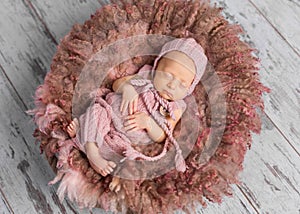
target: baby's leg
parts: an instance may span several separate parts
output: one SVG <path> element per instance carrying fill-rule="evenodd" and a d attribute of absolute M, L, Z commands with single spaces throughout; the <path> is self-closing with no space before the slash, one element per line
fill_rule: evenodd
<path fill-rule="evenodd" d="M 74 138 L 76 135 L 76 133 L 79 128 L 79 123 L 77 118 L 73 118 L 75 119 L 73 120 L 72 121 L 67 127 L 67 132 L 71 138 Z"/>
<path fill-rule="evenodd" d="M 90 163 L 93 169 L 97 172 L 103 176 L 108 176 L 106 175 L 111 174 L 116 166 L 116 165 L 114 162 L 106 160 L 99 154 L 98 149 L 96 151 L 91 151 L 92 148 L 90 148 L 95 146 L 93 145 L 88 145 L 93 143 L 88 143 L 86 149 L 87 149 L 87 155 Z M 96 147 L 98 148 L 97 145 Z"/>
<path fill-rule="evenodd" d="M 104 138 L 110 131 L 111 117 L 109 110 L 104 106 L 99 103 L 95 103 L 95 104 L 87 108 L 86 112 L 79 117 L 81 129 L 80 127 L 81 132 L 80 137 L 80 142 L 79 142 L 84 149 L 86 153 L 88 159 L 91 166 L 95 171 L 103 176 L 107 176 L 107 175 L 112 173 L 116 165 L 114 162 L 104 159 L 102 155 L 99 151 L 103 152 L 103 148 L 100 148 L 103 146 Z M 79 123 L 77 119 L 74 119 L 68 126 L 67 130 L 70 136 L 73 137 L 76 135 L 76 132 L 79 127 Z"/>

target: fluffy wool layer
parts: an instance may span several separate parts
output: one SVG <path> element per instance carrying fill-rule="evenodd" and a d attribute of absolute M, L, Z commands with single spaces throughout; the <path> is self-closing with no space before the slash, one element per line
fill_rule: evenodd
<path fill-rule="evenodd" d="M 50 72 L 46 76 L 44 84 L 37 89 L 35 99 L 36 108 L 30 112 L 34 115 L 38 127 L 33 135 L 41 142 L 40 147 L 45 153 L 50 164 L 58 175 L 54 182 L 62 179 L 58 191 L 62 200 L 65 195 L 83 207 L 101 207 L 108 210 L 132 213 L 167 213 L 172 212 L 176 209 L 182 209 L 187 212 L 191 211 L 191 207 L 198 202 L 205 206 L 204 198 L 208 199 L 213 202 L 221 202 L 223 195 L 231 195 L 230 184 L 238 183 L 237 175 L 242 169 L 242 165 L 247 148 L 251 145 L 251 132 L 260 133 L 261 123 L 256 107 L 263 109 L 262 93 L 269 90 L 259 82 L 257 70 L 259 60 L 252 55 L 253 49 L 239 39 L 238 34 L 242 33 L 241 27 L 234 25 L 230 25 L 220 14 L 221 9 L 209 6 L 207 1 L 197 1 L 127 0 L 103 7 L 87 21 L 82 25 L 75 24 L 71 31 L 61 42 L 53 59 Z M 110 44 L 119 39 L 142 34 L 161 34 L 176 37 L 193 37 L 203 47 L 211 65 L 206 71 L 202 81 L 211 87 L 205 90 L 202 84 L 197 85 L 194 95 L 198 104 L 198 112 L 201 128 L 197 141 L 192 151 L 186 159 L 188 169 L 184 173 L 173 170 L 163 175 L 153 179 L 136 181 L 121 179 L 122 190 L 120 194 L 111 193 L 108 186 L 112 176 L 102 177 L 91 168 L 85 155 L 67 139 L 66 128 L 71 120 L 72 100 L 75 85 L 82 69 L 92 55 L 106 45 Z M 210 132 L 219 124 L 212 124 L 211 117 L 211 105 L 222 108 L 223 103 L 219 103 L 217 98 L 220 90 L 224 90 L 227 106 L 226 128 L 216 152 L 205 165 L 199 164 L 198 160 L 203 149 L 211 144 Z M 136 57 L 117 66 L 104 81 L 103 86 L 110 89 L 113 81 L 123 76 L 135 73 L 144 64 L 153 62 L 153 57 Z M 153 155 L 162 149 L 160 144 L 141 147 L 146 155 Z M 222 82 L 222 86 L 216 83 L 212 77 L 212 72 L 216 72 Z M 184 127 L 182 131 L 188 136 L 190 127 Z M 220 113 L 216 118 L 224 119 Z M 213 98 L 209 102 L 208 97 Z"/>

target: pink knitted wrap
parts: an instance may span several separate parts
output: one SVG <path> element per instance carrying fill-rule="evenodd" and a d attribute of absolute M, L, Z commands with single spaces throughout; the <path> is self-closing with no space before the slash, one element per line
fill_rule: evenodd
<path fill-rule="evenodd" d="M 136 89 L 139 94 L 138 111 L 144 112 L 152 117 L 159 126 L 163 129 L 167 136 L 167 140 L 161 153 L 155 156 L 148 156 L 137 150 L 132 147 L 132 143 L 136 144 L 139 142 L 145 145 L 151 139 L 145 136 L 145 130 L 136 131 L 130 134 L 123 130 L 124 116 L 119 112 L 122 95 L 118 93 L 114 92 L 109 93 L 105 96 L 97 95 L 93 103 L 84 114 L 79 117 L 80 127 L 74 140 L 74 143 L 85 153 L 84 145 L 88 142 L 96 142 L 99 148 L 100 155 L 109 160 L 117 154 L 117 156 L 124 155 L 128 160 L 142 159 L 148 161 L 158 161 L 166 155 L 169 143 L 173 144 L 176 150 L 175 161 L 176 170 L 183 172 L 186 170 L 186 165 L 179 144 L 173 136 L 173 131 L 170 124 L 165 117 L 160 114 L 159 110 L 161 106 L 169 112 L 171 118 L 175 121 L 174 110 L 180 108 L 183 113 L 187 107 L 183 100 L 169 101 L 161 97 L 154 88 L 152 80 L 146 77 L 151 77 L 150 73 L 152 69 L 152 66 L 144 65 L 138 74 L 137 78 L 132 79 L 130 82 Z M 119 141 L 111 140 L 117 137 Z"/>

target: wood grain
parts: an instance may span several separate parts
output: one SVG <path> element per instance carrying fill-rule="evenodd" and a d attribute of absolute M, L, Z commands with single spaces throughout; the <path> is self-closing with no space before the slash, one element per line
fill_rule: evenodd
<path fill-rule="evenodd" d="M 6 200 L 4 193 L 3 195 L 1 188 L 0 190 L 0 213 L 3 214 L 8 214 L 12 213 L 12 210 L 7 201 L 7 198 Z"/>
<path fill-rule="evenodd" d="M 297 95 L 297 89 L 299 82 L 296 72 L 300 65 L 299 57 L 285 40 L 251 3 L 244 1 L 225 0 L 217 2 L 224 8 L 224 14 L 233 24 L 237 21 L 243 28 L 248 36 L 243 38 L 253 46 L 259 49 L 259 56 L 262 60 L 261 80 L 266 85 L 272 89 L 272 93 L 264 96 L 264 100 L 266 104 L 266 114 L 262 115 L 264 124 L 261 136 L 255 135 L 252 150 L 247 154 L 245 162 L 245 168 L 242 174 L 242 178 L 243 183 L 239 187 L 245 194 L 255 209 L 260 213 L 294 213 L 299 212 L 299 183 L 300 179 L 299 168 L 300 161 L 299 156 L 299 132 L 296 131 L 300 124 L 299 109 L 299 95 Z M 287 124 L 283 121 L 289 121 Z"/>
<path fill-rule="evenodd" d="M 300 0 L 288 0 L 290 1 L 282 0 L 266 0 L 262 1 L 258 0 L 249 0 L 260 12 L 266 19 L 274 29 L 291 47 L 300 57 Z"/>
<path fill-rule="evenodd" d="M 47 182 L 53 178 L 54 174 L 44 157 L 40 155 L 38 146 L 34 144 L 34 139 L 31 134 L 34 128 L 33 123 L 29 123 L 30 117 L 26 115 L 22 108 L 19 104 L 20 102 L 9 82 L 3 74 L 3 70 L 0 69 L 0 100 L 6 100 L 0 103 L 0 134 L 1 138 L 0 145 L 0 183 L 1 197 L 3 198 L 6 206 L 12 213 L 74 213 L 67 203 L 61 204 L 59 201 L 54 188 L 47 185 Z"/>
<path fill-rule="evenodd" d="M 300 154 L 300 97 L 300 81 L 298 71 L 300 67 L 300 57 L 293 51 L 289 45 L 250 2 L 246 1 L 224 0 L 226 1 L 217 1 L 224 9 L 224 15 L 233 22 L 237 22 L 242 26 L 246 33 L 244 39 L 250 43 L 251 45 L 259 50 L 258 54 L 261 61 L 261 66 L 260 75 L 262 83 L 272 90 L 270 94 L 265 94 L 264 97 L 266 112 L 268 116 L 290 145 Z"/>
<path fill-rule="evenodd" d="M 244 169 L 240 176 L 243 183 L 239 186 L 251 203 L 259 213 L 297 213 L 300 207 L 300 159 L 298 155 L 290 145 L 286 143 L 285 139 L 268 118 L 263 115 L 263 129 L 261 135 L 254 135 L 253 140 L 254 142 L 250 151 L 247 153 L 244 164 Z"/>
<path fill-rule="evenodd" d="M 55 45 L 51 39 L 50 39 L 43 26 L 30 10 L 21 2 L 16 0 L 2 0 L 0 10 L 1 17 L 0 22 L 1 29 L 0 40 L 0 64 L 2 67 L 3 71 L 16 90 L 27 107 L 33 107 L 32 98 L 37 85 L 41 84 L 48 69 L 52 57 L 55 51 Z"/>
<path fill-rule="evenodd" d="M 232 185 L 233 191 L 233 197 L 225 197 L 222 202 L 221 204 L 211 203 L 209 202 L 207 207 L 205 208 L 200 208 L 200 206 L 197 210 L 197 213 L 202 214 L 217 214 L 221 213 L 228 214 L 232 213 L 247 214 L 255 214 L 259 213 L 257 211 L 248 200 L 245 200 L 245 196 L 243 192 L 236 185 Z"/>
<path fill-rule="evenodd" d="M 44 1 L 38 0 L 31 0 L 32 5 L 31 10 L 35 11 L 48 29 L 51 34 L 58 42 L 69 32 L 74 24 L 78 23 L 82 24 L 91 17 L 89 16 L 93 14 L 102 6 L 97 0 L 66 0 L 62 1 L 56 0 L 48 1 L 42 0 Z"/>
<path fill-rule="evenodd" d="M 0 13 L 2 18 L 0 20 L 1 31 L 0 38 L 0 100 L 2 100 L 0 107 L 0 131 L 1 140 L 0 145 L 0 186 L 2 203 L 0 208 L 7 209 L 13 213 L 78 213 L 78 208 L 66 201 L 61 205 L 56 194 L 56 189 L 47 185 L 54 175 L 44 157 L 40 155 L 38 146 L 34 144 L 35 139 L 32 136 L 35 125 L 29 122 L 30 118 L 23 112 L 32 106 L 32 96 L 38 84 L 42 83 L 43 79 L 48 68 L 53 54 L 55 50 L 55 44 L 41 22 L 24 2 L 6 0 L 1 2 Z"/>

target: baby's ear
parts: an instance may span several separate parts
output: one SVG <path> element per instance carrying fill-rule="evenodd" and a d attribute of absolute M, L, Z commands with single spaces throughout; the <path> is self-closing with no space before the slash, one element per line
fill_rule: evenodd
<path fill-rule="evenodd" d="M 156 68 L 159 66 L 157 65 L 164 66 L 167 58 L 163 57 L 162 57 L 158 60 Z"/>

